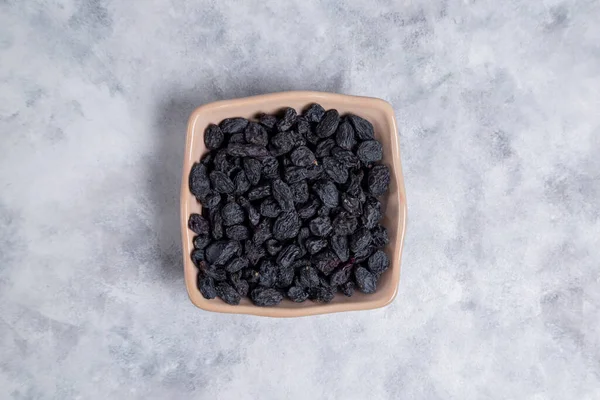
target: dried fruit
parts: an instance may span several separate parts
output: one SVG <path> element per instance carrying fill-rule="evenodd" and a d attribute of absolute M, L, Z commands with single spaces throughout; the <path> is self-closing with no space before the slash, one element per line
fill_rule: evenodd
<path fill-rule="evenodd" d="M 305 180 L 289 185 L 292 193 L 292 198 L 294 203 L 299 204 L 307 202 L 309 198 L 309 188 L 307 183 Z"/>
<path fill-rule="evenodd" d="M 236 290 L 241 297 L 244 297 L 248 295 L 249 289 L 249 282 L 242 278 L 242 271 L 238 271 L 238 272 L 231 274 L 230 277 L 231 286 Z"/>
<path fill-rule="evenodd" d="M 332 232 L 332 227 L 331 220 L 327 217 L 317 217 L 310 221 L 309 228 L 310 226 L 310 230 L 314 235 L 322 237 L 328 236 Z"/>
<path fill-rule="evenodd" d="M 349 259 L 349 250 L 347 236 L 335 235 L 331 237 L 330 242 L 332 248 L 340 260 L 340 261 L 344 262 Z"/>
<path fill-rule="evenodd" d="M 350 122 L 354 128 L 357 137 L 361 140 L 370 140 L 374 138 L 374 130 L 372 124 L 368 121 L 356 115 L 351 114 L 347 116 L 347 117 Z"/>
<path fill-rule="evenodd" d="M 278 240 L 284 240 L 294 238 L 298 234 L 300 227 L 300 220 L 297 213 L 294 211 L 288 211 L 280 214 L 276 220 L 273 226 L 273 236 Z"/>
<path fill-rule="evenodd" d="M 244 240 L 248 239 L 250 235 L 249 230 L 246 226 L 242 225 L 232 225 L 234 226 L 227 227 L 225 230 L 225 236 L 233 240 Z"/>
<path fill-rule="evenodd" d="M 218 240 L 223 237 L 223 225 L 221 213 L 221 209 L 219 207 L 215 207 L 209 211 L 209 215 L 211 226 L 211 232 L 214 239 Z"/>
<path fill-rule="evenodd" d="M 369 229 L 373 229 L 378 223 L 382 216 L 381 207 L 381 203 L 377 199 L 373 197 L 369 197 L 366 201 L 364 205 L 361 221 L 364 226 Z"/>
<path fill-rule="evenodd" d="M 270 185 L 265 185 L 263 186 L 258 186 L 248 192 L 248 199 L 251 201 L 262 199 L 271 195 L 271 189 Z"/>
<path fill-rule="evenodd" d="M 193 243 L 195 249 L 202 250 L 211 242 L 211 238 L 207 235 L 199 235 L 194 238 Z"/>
<path fill-rule="evenodd" d="M 338 127 L 336 133 L 336 138 L 335 138 L 337 145 L 344 149 L 348 150 L 352 150 L 352 149 L 356 144 L 354 129 L 348 121 L 343 121 Z"/>
<path fill-rule="evenodd" d="M 250 122 L 246 127 L 244 133 L 245 141 L 250 144 L 258 145 L 263 147 L 267 146 L 268 142 L 268 134 L 263 126 L 254 122 Z"/>
<path fill-rule="evenodd" d="M 374 293 L 376 289 L 376 277 L 364 267 L 357 267 L 354 273 L 356 284 L 361 292 L 369 294 L 370 293 Z"/>
<path fill-rule="evenodd" d="M 271 191 L 274 198 L 276 200 L 283 211 L 289 211 L 294 209 L 294 204 L 292 192 L 289 186 L 285 183 L 279 179 L 274 179 L 272 183 Z"/>
<path fill-rule="evenodd" d="M 262 163 L 256 159 L 250 158 L 243 158 L 242 164 L 247 177 L 251 184 L 252 185 L 257 185 L 260 180 L 262 167 Z"/>
<path fill-rule="evenodd" d="M 387 166 L 383 165 L 375 165 L 370 171 L 368 177 L 368 188 L 371 195 L 375 196 L 379 196 L 384 194 L 387 190 L 391 179 L 389 170 Z"/>
<path fill-rule="evenodd" d="M 316 130 L 316 134 L 321 138 L 326 138 L 334 134 L 338 127 L 340 120 L 338 111 L 334 109 L 329 109 L 331 110 L 326 111 L 324 116 L 322 120 L 318 124 Z"/>
<path fill-rule="evenodd" d="M 314 266 L 326 276 L 328 275 L 339 265 L 340 261 L 336 254 L 333 251 L 326 249 L 317 254 L 312 257 L 312 262 Z"/>
<path fill-rule="evenodd" d="M 317 253 L 326 247 L 327 247 L 328 243 L 326 239 L 313 237 L 312 238 L 308 238 L 305 242 L 305 247 L 306 245 L 307 251 L 311 254 L 315 254 Z"/>
<path fill-rule="evenodd" d="M 337 269 L 331 274 L 330 279 L 330 286 L 339 286 L 345 284 L 350 278 L 352 270 L 352 264 L 347 264 Z"/>
<path fill-rule="evenodd" d="M 241 198 L 238 198 L 238 204 L 240 204 L 245 210 L 248 216 L 248 218 L 253 227 L 255 226 L 259 223 L 260 219 L 260 215 L 257 210 L 253 207 L 249 200 L 243 197 L 239 197 Z"/>
<path fill-rule="evenodd" d="M 295 109 L 288 107 L 284 109 L 284 110 L 282 119 L 279 120 L 276 125 L 278 130 L 281 131 L 286 131 L 290 129 L 294 124 L 296 121 L 297 117 L 297 113 Z"/>
<path fill-rule="evenodd" d="M 364 163 L 372 163 L 381 160 L 383 156 L 383 152 L 381 144 L 375 140 L 367 140 L 369 141 L 364 141 L 358 146 L 357 153 L 358 158 Z"/>
<path fill-rule="evenodd" d="M 208 221 L 204 217 L 199 214 L 193 213 L 195 214 L 191 214 L 188 220 L 188 228 L 197 234 L 206 235 L 208 234 L 210 229 Z"/>
<path fill-rule="evenodd" d="M 372 236 L 369 230 L 363 227 L 364 228 L 359 228 L 356 232 L 352 234 L 350 241 L 350 250 L 354 253 L 359 253 L 364 250 L 370 245 L 372 240 Z"/>
<path fill-rule="evenodd" d="M 211 265 L 219 265 L 224 266 L 235 254 L 240 254 L 241 250 L 241 246 L 239 242 L 231 240 L 233 241 L 219 241 L 211 243 L 206 249 L 205 252 L 206 261 Z"/>
<path fill-rule="evenodd" d="M 308 167 L 317 163 L 316 158 L 314 154 L 308 147 L 304 146 L 300 146 L 295 149 L 290 155 L 290 159 L 292 163 L 297 166 L 304 167 Z"/>
<path fill-rule="evenodd" d="M 274 306 L 278 304 L 283 300 L 283 296 L 280 292 L 275 289 L 258 287 L 251 291 L 250 296 L 253 302 L 258 306 Z"/>
<path fill-rule="evenodd" d="M 287 294 L 288 298 L 293 301 L 299 303 L 303 302 L 308 299 L 308 293 L 302 288 L 297 286 L 293 286 L 288 289 Z"/>
<path fill-rule="evenodd" d="M 284 168 L 284 177 L 285 181 L 289 184 L 300 182 L 308 178 L 308 171 L 305 167 L 289 166 Z"/>
<path fill-rule="evenodd" d="M 248 267 L 249 263 L 249 260 L 245 257 L 236 257 L 229 261 L 225 267 L 225 270 L 230 273 L 234 273 Z"/>
<path fill-rule="evenodd" d="M 265 242 L 265 246 L 266 250 L 269 255 L 274 256 L 278 254 L 282 249 L 282 244 L 278 241 L 274 239 L 270 239 Z"/>
<path fill-rule="evenodd" d="M 294 261 L 299 255 L 300 251 L 299 247 L 293 244 L 287 246 L 278 254 L 276 262 L 279 265 L 284 268 L 290 267 Z"/>
<path fill-rule="evenodd" d="M 320 122 L 323 117 L 325 113 L 324 109 L 321 105 L 317 104 L 311 104 L 306 110 L 303 115 L 307 118 L 308 121 L 316 123 Z"/>
<path fill-rule="evenodd" d="M 351 216 L 346 212 L 340 212 L 333 222 L 333 228 L 336 235 L 349 235 L 355 232 L 357 228 L 358 223 L 357 219 Z"/>
<path fill-rule="evenodd" d="M 204 298 L 209 299 L 214 299 L 217 295 L 213 278 L 204 274 L 198 274 L 198 287 L 200 291 Z"/>
<path fill-rule="evenodd" d="M 259 120 L 260 124 L 264 126 L 269 129 L 270 129 L 274 128 L 277 122 L 277 118 L 273 115 L 265 114 L 263 114 L 259 116 Z"/>
<path fill-rule="evenodd" d="M 258 246 L 263 244 L 266 240 L 270 239 L 273 235 L 272 230 L 272 224 L 270 219 L 264 218 L 259 224 L 254 231 L 253 240 L 254 244 Z"/>
<path fill-rule="evenodd" d="M 198 163 L 194 163 L 191 170 L 189 178 L 189 185 L 191 193 L 195 196 L 200 199 L 204 198 L 206 195 L 210 193 L 210 182 L 207 174 L 207 170 L 205 165 Z"/>
<path fill-rule="evenodd" d="M 260 214 L 266 217 L 271 218 L 275 218 L 282 212 L 281 208 L 277 202 L 270 196 L 263 200 L 260 206 Z"/>
<path fill-rule="evenodd" d="M 326 140 L 320 141 L 316 148 L 315 153 L 316 157 L 319 158 L 323 158 L 330 155 L 331 149 L 335 147 L 335 141 L 332 139 L 328 139 Z"/>
<path fill-rule="evenodd" d="M 338 206 L 339 202 L 339 194 L 338 190 L 333 182 L 329 181 L 322 180 L 314 183 L 313 189 L 318 196 L 322 203 L 327 206 L 332 208 Z"/>
<path fill-rule="evenodd" d="M 230 143 L 227 148 L 227 153 L 232 156 L 237 157 L 251 157 L 260 158 L 269 156 L 269 152 L 265 147 L 258 145 L 252 144 L 234 143 Z"/>
<path fill-rule="evenodd" d="M 243 223 L 245 219 L 245 215 L 244 211 L 240 205 L 234 202 L 227 203 L 222 209 L 221 212 L 224 227 L 225 226 L 230 226 L 239 224 Z"/>
<path fill-rule="evenodd" d="M 371 231 L 372 235 L 372 244 L 378 248 L 381 248 L 388 244 L 389 240 L 387 230 L 384 226 L 380 225 L 378 225 Z"/>
<path fill-rule="evenodd" d="M 348 179 L 348 167 L 342 165 L 339 161 L 332 157 L 325 157 L 323 160 L 323 168 L 326 173 L 337 183 L 341 184 L 345 183 Z"/>
<path fill-rule="evenodd" d="M 220 171 L 214 171 L 209 174 L 210 177 L 211 185 L 214 190 L 219 193 L 224 193 L 228 194 L 233 192 L 235 188 L 234 184 L 228 176 L 224 172 Z"/>
<path fill-rule="evenodd" d="M 349 281 L 339 287 L 340 290 L 345 296 L 350 297 L 354 294 L 354 291 L 355 285 L 353 281 Z"/>
<path fill-rule="evenodd" d="M 222 299 L 226 303 L 232 305 L 238 305 L 241 299 L 240 295 L 229 283 L 221 282 L 216 285 L 216 293 L 218 297 Z"/>
<path fill-rule="evenodd" d="M 238 117 L 234 118 L 228 118 L 222 121 L 219 125 L 224 134 L 232 134 L 241 132 L 245 129 L 248 124 L 248 120 L 241 118 Z"/>
<path fill-rule="evenodd" d="M 389 266 L 389 260 L 386 254 L 382 250 L 378 250 L 369 257 L 368 262 L 368 268 L 373 274 L 379 275 L 385 271 Z"/>
<path fill-rule="evenodd" d="M 207 148 L 211 150 L 218 149 L 222 144 L 224 139 L 224 135 L 221 129 L 217 126 L 211 123 L 206 129 L 204 135 L 204 141 Z"/>

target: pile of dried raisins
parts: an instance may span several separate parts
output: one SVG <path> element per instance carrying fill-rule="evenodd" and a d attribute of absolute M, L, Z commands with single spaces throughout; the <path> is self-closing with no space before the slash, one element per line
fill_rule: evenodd
<path fill-rule="evenodd" d="M 314 103 L 300 115 L 292 108 L 286 108 L 278 115 L 260 115 L 257 122 L 241 118 L 229 118 L 206 129 L 204 139 L 209 152 L 191 168 L 189 183 L 190 191 L 203 206 L 204 215 L 190 214 L 188 226 L 196 235 L 191 258 L 199 270 L 198 286 L 205 299 L 219 297 L 228 304 L 239 304 L 241 297 L 248 296 L 257 306 L 274 306 L 286 297 L 295 302 L 311 301 L 330 302 L 338 290 L 350 297 L 356 288 L 363 293 L 374 293 L 379 276 L 389 267 L 389 259 L 381 249 L 388 243 L 387 231 L 379 222 L 382 216 L 381 203 L 377 198 L 387 191 L 391 179 L 388 166 L 378 163 L 382 158 L 382 145 L 374 139 L 373 124 L 358 116 L 349 114 L 341 117 L 336 109 L 327 110 Z"/>

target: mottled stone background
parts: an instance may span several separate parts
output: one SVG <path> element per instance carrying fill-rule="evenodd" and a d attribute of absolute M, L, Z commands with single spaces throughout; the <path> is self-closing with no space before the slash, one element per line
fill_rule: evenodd
<path fill-rule="evenodd" d="M 456 0 L 390 1 L 265 0 L 239 1 L 159 0 L 147 1 L 2 0 L 0 12 L 0 397 L 20 399 L 194 398 L 207 399 L 600 399 L 600 2 L 588 0 Z M 183 286 L 178 201 L 186 118 L 196 106 L 216 100 L 293 89 L 309 89 L 380 97 L 393 104 L 399 124 L 408 200 L 409 220 L 399 294 L 393 304 L 382 310 L 283 320 L 208 313 L 192 307 Z"/>

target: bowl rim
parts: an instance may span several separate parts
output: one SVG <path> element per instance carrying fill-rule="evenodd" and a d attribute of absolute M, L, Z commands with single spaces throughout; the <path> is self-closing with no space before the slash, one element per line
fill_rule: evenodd
<path fill-rule="evenodd" d="M 407 218 L 407 204 L 400 153 L 399 137 L 394 111 L 390 103 L 378 98 L 313 91 L 286 91 L 211 102 L 197 107 L 191 114 L 188 120 L 180 197 L 180 210 L 184 274 L 187 292 L 191 302 L 197 307 L 207 311 L 232 314 L 242 314 L 272 317 L 297 317 L 349 311 L 367 310 L 385 307 L 393 301 L 397 294 L 400 280 L 401 260 L 405 237 Z M 196 160 L 191 159 L 195 129 L 200 115 L 223 108 L 235 108 L 245 105 L 258 105 L 263 102 L 277 100 L 284 108 L 286 101 L 295 100 L 299 97 L 307 99 L 307 104 L 325 99 L 336 104 L 365 103 L 382 111 L 390 130 L 393 169 L 398 192 L 400 226 L 396 226 L 396 245 L 394 249 L 398 266 L 393 266 L 391 281 L 394 290 L 387 296 L 379 299 L 344 303 L 324 303 L 309 307 L 290 308 L 270 307 L 260 307 L 252 304 L 232 306 L 223 302 L 204 300 L 197 287 L 197 268 L 192 262 L 189 256 L 190 249 L 186 234 L 188 229 L 187 222 L 189 217 L 188 182 L 190 168 Z"/>

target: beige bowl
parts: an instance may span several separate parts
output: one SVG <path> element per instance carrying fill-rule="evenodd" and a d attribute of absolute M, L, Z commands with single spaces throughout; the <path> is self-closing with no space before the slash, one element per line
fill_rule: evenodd
<path fill-rule="evenodd" d="M 406 224 L 406 198 L 400 158 L 397 129 L 393 110 L 390 104 L 380 99 L 318 92 L 297 91 L 269 94 L 211 103 L 198 108 L 191 114 L 188 125 L 181 194 L 181 228 L 182 232 L 185 282 L 190 299 L 197 307 L 210 311 L 229 313 L 249 314 L 274 317 L 294 317 L 346 311 L 380 308 L 390 303 L 396 295 L 400 276 L 400 264 Z M 387 228 L 390 242 L 384 249 L 390 260 L 390 268 L 381 276 L 376 293 L 366 295 L 357 291 L 349 298 L 338 293 L 332 302 L 326 304 L 309 301 L 295 303 L 286 299 L 276 307 L 256 307 L 245 297 L 238 306 L 229 305 L 218 298 L 208 300 L 204 298 L 197 287 L 198 270 L 191 260 L 190 254 L 193 249 L 193 241 L 194 233 L 186 227 L 190 213 L 201 213 L 202 208 L 189 190 L 188 183 L 190 170 L 194 162 L 197 162 L 206 151 L 203 136 L 206 127 L 212 123 L 217 124 L 222 120 L 229 117 L 238 117 L 253 118 L 259 113 L 273 113 L 286 106 L 293 107 L 299 112 L 312 103 L 319 103 L 326 109 L 336 108 L 341 114 L 353 113 L 367 119 L 373 124 L 376 138 L 383 144 L 383 161 L 390 169 L 392 179 L 387 193 L 381 200 L 384 217 L 381 223 Z"/>

